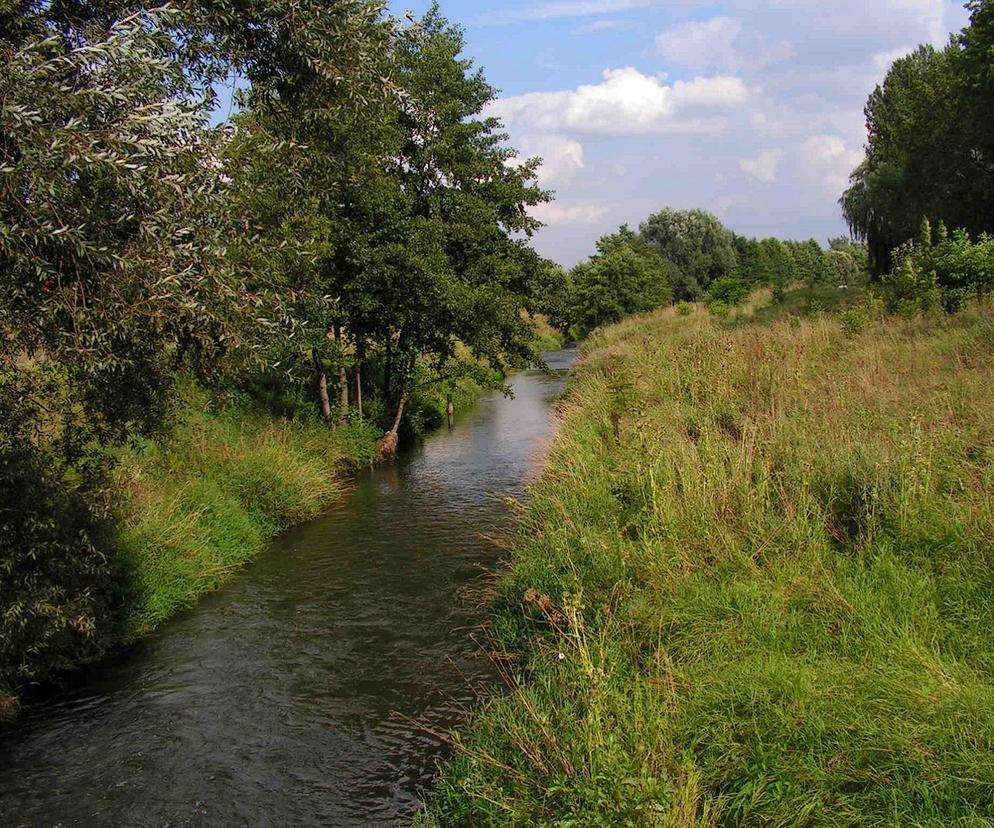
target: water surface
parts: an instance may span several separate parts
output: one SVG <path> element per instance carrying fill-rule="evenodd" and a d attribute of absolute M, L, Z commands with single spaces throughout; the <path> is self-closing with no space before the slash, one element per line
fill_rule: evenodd
<path fill-rule="evenodd" d="M 14 729 L 0 733 L 0 825 L 374 825 L 410 823 L 444 748 L 409 719 L 436 731 L 458 725 L 479 684 L 493 681 L 490 668 L 471 635 L 486 611 L 468 596 L 500 556 L 489 537 L 507 527 L 510 519 L 503 497 L 517 496 L 539 468 L 554 427 L 553 404 L 575 352 L 561 351 L 545 355 L 554 375 L 530 369 L 513 377 L 514 399 L 489 394 L 450 432 L 440 432 L 395 463 L 361 473 L 348 497 L 325 517 L 286 533 L 232 582 L 134 648 L 80 676 L 70 693 L 27 710 Z"/>

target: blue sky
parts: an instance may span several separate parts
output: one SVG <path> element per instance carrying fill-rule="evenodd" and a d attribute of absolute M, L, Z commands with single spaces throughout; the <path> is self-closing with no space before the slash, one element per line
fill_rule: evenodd
<path fill-rule="evenodd" d="M 600 0 L 442 0 L 442 13 L 466 28 L 467 51 L 501 93 L 491 112 L 503 118 L 516 148 L 545 159 L 543 183 L 556 191 L 556 203 L 540 208 L 537 215 L 549 224 L 534 239 L 538 251 L 568 266 L 592 253 L 596 239 L 625 221 L 634 225 L 662 205 L 710 209 L 740 234 L 825 239 L 844 231 L 837 202 L 849 171 L 860 159 L 865 133 L 862 105 L 893 59 L 923 42 L 941 44 L 968 22 L 962 3 L 943 0 Z M 393 11 L 424 12 L 428 0 L 393 0 Z"/>

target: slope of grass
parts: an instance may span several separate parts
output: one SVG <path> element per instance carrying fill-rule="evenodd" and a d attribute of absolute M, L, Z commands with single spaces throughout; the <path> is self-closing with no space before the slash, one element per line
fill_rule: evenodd
<path fill-rule="evenodd" d="M 994 461 L 994 321 L 979 312 L 946 321 L 885 321 L 854 334 L 827 316 L 753 327 L 666 311 L 603 330 L 590 343 L 566 404 L 564 424 L 544 476 L 532 493 L 497 604 L 493 630 L 510 689 L 476 714 L 438 788 L 427 821 L 448 824 L 670 825 L 994 825 Z"/>
<path fill-rule="evenodd" d="M 288 526 L 317 516 L 342 489 L 341 472 L 372 461 L 377 431 L 357 426 L 330 429 L 316 421 L 295 422 L 275 419 L 235 405 L 213 412 L 206 394 L 192 385 L 183 386 L 171 429 L 163 440 L 127 453 L 115 470 L 119 528 L 117 546 L 128 581 L 128 599 L 125 609 L 124 636 L 142 635 L 175 612 L 192 604 L 199 596 L 222 585 L 236 569 L 260 552 L 271 537 Z"/>

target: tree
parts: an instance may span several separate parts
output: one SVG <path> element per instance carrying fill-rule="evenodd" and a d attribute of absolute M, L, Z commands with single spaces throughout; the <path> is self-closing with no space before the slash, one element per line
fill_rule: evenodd
<path fill-rule="evenodd" d="M 83 44 L 73 45 L 56 33 L 14 48 L 4 47 L 0 84 L 0 164 L 4 175 L 0 198 L 0 370 L 21 371 L 27 358 L 59 361 L 68 372 L 74 400 L 113 431 L 130 423 L 154 423 L 160 393 L 177 358 L 189 358 L 200 363 L 224 350 L 230 304 L 238 295 L 221 266 L 216 225 L 212 218 L 220 183 L 214 171 L 214 134 L 204 127 L 206 113 L 163 31 L 171 16 L 162 11 L 134 13 L 102 32 L 87 32 Z"/>
<path fill-rule="evenodd" d="M 422 382 L 445 378 L 464 369 L 457 345 L 503 374 L 512 361 L 531 359 L 531 328 L 521 315 L 530 276 L 522 243 L 539 225 L 526 210 L 550 197 L 534 183 L 539 159 L 513 164 L 515 156 L 497 119 L 479 117 L 496 93 L 470 61 L 460 57 L 464 42 L 461 30 L 451 27 L 434 6 L 422 20 L 403 31 L 395 44 L 396 82 L 400 90 L 398 120 L 403 136 L 396 167 L 403 199 L 393 241 L 380 247 L 369 284 L 377 296 L 376 335 L 386 355 L 384 395 L 398 410 L 389 430 L 395 438 L 400 415 L 417 374 Z"/>
<path fill-rule="evenodd" d="M 733 234 L 724 227 L 715 216 L 700 210 L 682 211 L 666 208 L 646 219 L 640 226 L 640 236 L 655 248 L 658 253 L 677 266 L 682 277 L 674 287 L 675 298 L 679 300 L 696 300 L 705 292 L 712 281 L 730 275 L 737 262 Z"/>
<path fill-rule="evenodd" d="M 618 232 L 601 238 L 597 243 L 598 252 L 586 262 L 576 266 L 572 271 L 573 299 L 572 323 L 579 334 L 584 335 L 599 326 L 616 322 L 630 315 L 651 310 L 672 301 L 671 283 L 678 280 L 675 267 L 625 225 Z"/>
<path fill-rule="evenodd" d="M 942 51 L 925 45 L 893 64 L 883 84 L 872 92 L 866 106 L 868 137 L 866 158 L 851 176 L 851 185 L 841 199 L 844 214 L 855 237 L 868 243 L 871 273 L 878 277 L 890 268 L 893 249 L 913 237 L 922 218 L 945 222 L 949 227 L 961 227 L 974 235 L 994 229 L 994 128 L 991 117 L 991 48 L 992 13 L 989 1 L 971 2 L 971 25 Z"/>

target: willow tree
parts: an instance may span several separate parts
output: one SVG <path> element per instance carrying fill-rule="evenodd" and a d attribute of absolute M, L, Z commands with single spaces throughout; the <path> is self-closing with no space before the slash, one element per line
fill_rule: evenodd
<path fill-rule="evenodd" d="M 841 199 L 844 214 L 855 236 L 868 243 L 872 274 L 879 276 L 891 267 L 891 251 L 914 237 L 923 218 L 977 235 L 994 230 L 994 131 L 991 102 L 994 85 L 994 54 L 991 49 L 994 12 L 988 0 L 970 2 L 971 24 L 943 50 L 924 45 L 893 64 L 883 83 L 872 92 L 865 107 L 868 135 L 866 158 L 852 174 L 851 185 Z"/>
<path fill-rule="evenodd" d="M 204 103 L 173 53 L 173 40 L 164 32 L 171 12 L 134 12 L 104 31 L 86 29 L 74 40 L 53 32 L 16 48 L 6 47 L 0 77 L 0 331 L 0 364 L 9 372 L 43 362 L 56 362 L 66 371 L 71 404 L 83 406 L 92 421 L 112 428 L 149 420 L 171 366 L 180 355 L 203 357 L 224 348 L 228 300 L 235 295 L 219 264 L 217 239 L 211 215 L 220 184 L 212 169 L 214 137 L 205 127 Z"/>

